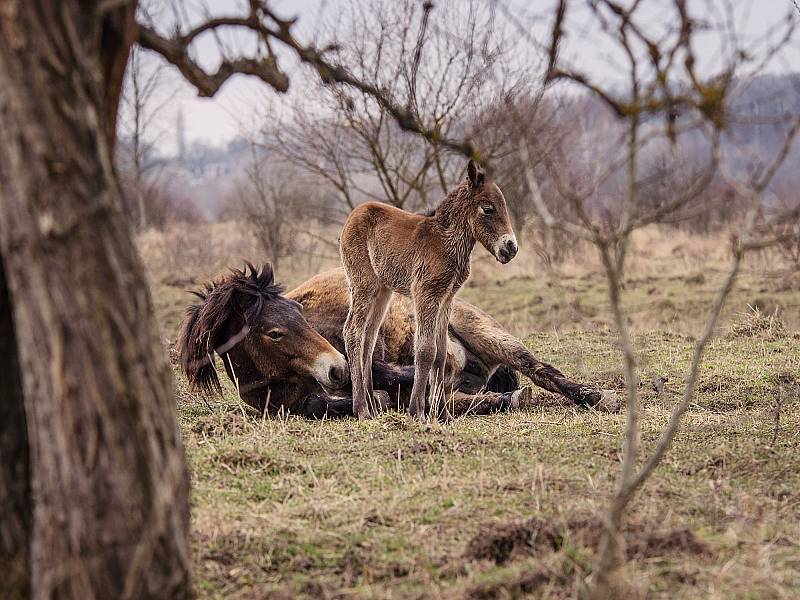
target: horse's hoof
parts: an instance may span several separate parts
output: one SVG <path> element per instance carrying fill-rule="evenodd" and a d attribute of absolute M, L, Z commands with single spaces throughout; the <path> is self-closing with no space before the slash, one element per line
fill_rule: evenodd
<path fill-rule="evenodd" d="M 570 398 L 579 406 L 587 408 L 588 407 L 593 407 L 599 403 L 602 400 L 603 394 L 602 390 L 586 385 L 581 385 L 575 395 Z"/>
<path fill-rule="evenodd" d="M 508 411 L 517 411 L 521 408 L 531 403 L 532 397 L 532 391 L 530 387 L 526 386 L 513 392 L 512 392 L 510 401 L 508 407 Z"/>
<path fill-rule="evenodd" d="M 410 422 L 427 423 L 428 419 L 427 414 L 423 411 L 418 412 L 410 410 L 408 414 Z"/>
<path fill-rule="evenodd" d="M 600 390 L 600 399 L 591 407 L 598 412 L 611 413 L 617 413 L 621 411 L 624 403 L 617 393 L 613 390 Z"/>

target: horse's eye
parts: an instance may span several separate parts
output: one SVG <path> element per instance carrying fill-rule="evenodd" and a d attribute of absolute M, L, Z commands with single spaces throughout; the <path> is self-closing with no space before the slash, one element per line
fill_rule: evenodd
<path fill-rule="evenodd" d="M 267 333 L 268 337 L 274 341 L 276 341 L 284 337 L 285 333 L 279 330 L 272 330 Z"/>
<path fill-rule="evenodd" d="M 491 215 L 491 214 L 495 213 L 495 207 L 491 205 L 486 205 L 481 207 L 482 212 L 487 215 Z"/>

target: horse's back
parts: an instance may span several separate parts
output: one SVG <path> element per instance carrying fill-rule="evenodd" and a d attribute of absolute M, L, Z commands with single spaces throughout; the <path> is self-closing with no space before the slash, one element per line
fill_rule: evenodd
<path fill-rule="evenodd" d="M 416 238 L 419 226 L 425 218 L 384 203 L 368 202 L 357 207 L 347 219 L 340 238 L 340 248 L 343 265 L 349 279 L 358 278 L 365 284 L 373 281 L 400 293 L 408 293 Z"/>

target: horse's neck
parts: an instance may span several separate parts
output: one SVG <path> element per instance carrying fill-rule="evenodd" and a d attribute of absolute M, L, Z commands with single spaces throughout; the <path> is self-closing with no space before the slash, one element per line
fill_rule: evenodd
<path fill-rule="evenodd" d="M 464 188 L 459 187 L 448 195 L 442 203 L 436 210 L 434 217 L 442 230 L 445 241 L 445 245 L 451 258 L 460 269 L 464 269 L 468 272 L 470 255 L 476 242 L 472 229 L 469 224 L 468 217 L 464 209 L 463 195 L 469 193 Z"/>

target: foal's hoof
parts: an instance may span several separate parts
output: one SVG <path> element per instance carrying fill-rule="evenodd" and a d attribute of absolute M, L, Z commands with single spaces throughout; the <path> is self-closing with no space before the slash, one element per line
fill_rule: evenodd
<path fill-rule="evenodd" d="M 532 391 L 528 386 L 520 388 L 512 392 L 507 392 L 502 394 L 496 406 L 495 411 L 500 412 L 508 412 L 517 411 L 521 408 L 531 403 L 532 397 Z"/>
<path fill-rule="evenodd" d="M 370 419 L 374 416 L 373 415 L 368 406 L 364 406 L 356 409 L 355 413 L 359 421 L 362 421 Z"/>
<path fill-rule="evenodd" d="M 408 414 L 410 421 L 415 422 L 424 423 L 428 423 L 428 416 L 425 410 L 419 411 L 413 409 L 413 407 L 409 409 Z"/>

